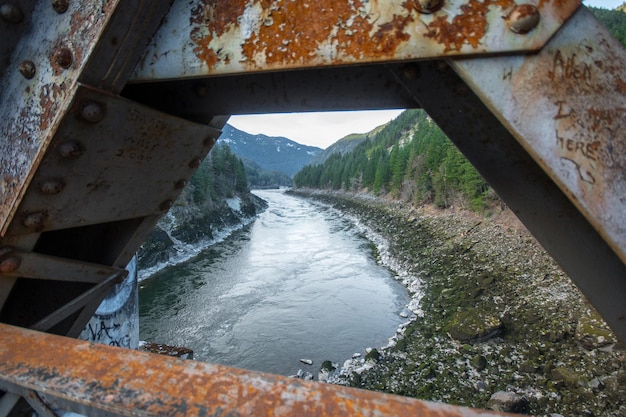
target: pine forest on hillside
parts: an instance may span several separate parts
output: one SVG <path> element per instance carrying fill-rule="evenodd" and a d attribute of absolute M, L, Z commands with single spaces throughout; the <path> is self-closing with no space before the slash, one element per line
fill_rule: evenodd
<path fill-rule="evenodd" d="M 374 137 L 363 142 L 348 154 L 332 154 L 322 165 L 306 166 L 295 176 L 294 181 L 297 187 L 304 187 L 354 191 L 363 190 L 372 192 L 377 195 L 390 193 L 394 197 L 418 203 L 433 203 L 440 207 L 469 202 L 471 209 L 480 210 L 496 197 L 488 185 L 433 121 L 421 110 L 407 110 L 390 123 Z"/>
<path fill-rule="evenodd" d="M 600 8 L 588 7 L 598 20 L 600 20 L 602 23 L 616 39 L 626 46 L 626 13 L 621 10 L 611 10 Z M 620 7 L 624 8 L 624 5 Z"/>
<path fill-rule="evenodd" d="M 304 167 L 294 178 L 295 187 L 302 187 L 354 191 L 368 191 L 378 195 L 389 194 L 396 198 L 417 203 L 433 203 L 440 207 L 447 207 L 454 204 L 466 205 L 473 210 L 480 211 L 498 198 L 488 185 L 433 121 L 422 110 L 407 110 L 378 133 L 370 137 L 348 153 L 334 153 L 321 164 Z M 603 23 L 616 39 L 626 46 L 626 12 L 589 7 L 593 14 Z"/>
<path fill-rule="evenodd" d="M 232 153 L 229 146 L 225 145 L 216 145 L 201 164 L 191 179 L 190 183 L 192 191 L 193 202 L 198 205 L 209 205 L 213 202 L 232 197 L 236 194 L 242 193 L 248 191 L 248 182 L 243 162 Z"/>

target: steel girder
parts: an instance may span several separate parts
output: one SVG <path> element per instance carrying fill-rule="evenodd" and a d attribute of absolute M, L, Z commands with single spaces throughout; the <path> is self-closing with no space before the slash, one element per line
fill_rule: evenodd
<path fill-rule="evenodd" d="M 542 0 L 517 3 L 512 0 L 303 1 L 259 0 L 224 2 L 205 0 L 151 2 L 53 0 L 49 3 L 26 1 L 0 2 L 0 101 L 0 318 L 2 322 L 77 337 L 108 290 L 124 276 L 124 267 L 212 146 L 229 114 L 299 111 L 424 107 L 594 304 L 622 341 L 626 336 L 626 212 L 625 51 L 576 0 Z M 47 414 L 45 400 L 18 381 L 0 401 L 0 410 L 11 410 L 22 396 L 33 408 Z M 62 348 L 67 342 L 30 333 L 26 337 Z M 0 334 L 13 335 L 4 325 Z"/>

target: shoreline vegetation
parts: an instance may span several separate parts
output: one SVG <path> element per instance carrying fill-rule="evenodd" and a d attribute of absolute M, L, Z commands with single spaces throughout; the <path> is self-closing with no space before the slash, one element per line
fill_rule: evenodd
<path fill-rule="evenodd" d="M 320 373 L 321 379 L 361 388 L 473 407 L 550 416 L 626 416 L 626 370 L 625 345 L 619 342 L 598 314 L 555 262 L 507 208 L 487 217 L 467 211 L 450 208 L 443 210 L 428 206 L 414 207 L 408 204 L 366 194 L 298 189 L 289 192 L 295 195 L 321 201 L 362 222 L 364 226 L 387 240 L 386 256 L 392 257 L 392 268 L 414 299 L 408 307 L 414 313 L 410 321 L 400 328 L 387 347 L 369 351 L 365 357 L 347 360 L 341 372 L 328 365 Z"/>

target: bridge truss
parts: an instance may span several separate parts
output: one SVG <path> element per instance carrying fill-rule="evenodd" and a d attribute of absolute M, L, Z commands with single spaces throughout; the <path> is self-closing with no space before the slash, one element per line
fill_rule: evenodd
<path fill-rule="evenodd" d="M 198 363 L 184 363 L 93 345 L 59 336 L 77 337 L 106 294 L 125 276 L 125 267 L 160 217 L 169 209 L 232 114 L 418 107 L 425 109 L 567 273 L 622 341 L 626 340 L 626 149 L 626 52 L 577 0 L 347 0 L 234 0 L 230 1 L 10 0 L 0 2 L 0 220 L 0 390 L 0 417 L 31 408 L 43 415 L 54 415 L 58 409 L 97 415 L 225 414 L 396 415 L 413 410 L 416 414 L 484 415 L 478 411 L 301 382 Z M 196 390 L 200 383 L 212 388 Z"/>

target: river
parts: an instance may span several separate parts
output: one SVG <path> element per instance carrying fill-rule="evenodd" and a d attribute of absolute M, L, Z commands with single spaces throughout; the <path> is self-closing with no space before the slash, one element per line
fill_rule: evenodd
<path fill-rule="evenodd" d="M 270 205 L 255 222 L 185 263 L 170 267 L 140 283 L 140 338 L 147 341 L 192 348 L 196 360 L 291 376 L 301 369 L 316 374 L 323 360 L 329 360 L 341 364 L 355 353 L 364 353 L 364 348 L 384 346 L 400 324 L 407 320 L 400 317 L 409 299 L 406 289 L 394 279 L 390 271 L 375 262 L 371 244 L 351 221 L 336 210 L 315 202 L 288 195 L 278 190 L 254 191 Z M 314 365 L 308 366 L 300 362 L 301 358 L 311 359 Z"/>

